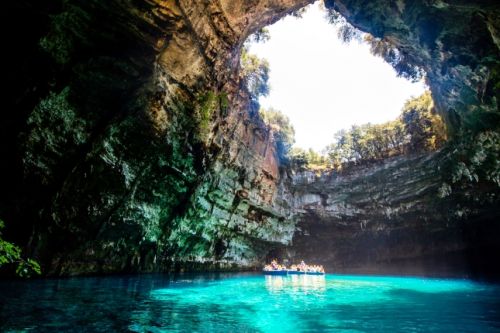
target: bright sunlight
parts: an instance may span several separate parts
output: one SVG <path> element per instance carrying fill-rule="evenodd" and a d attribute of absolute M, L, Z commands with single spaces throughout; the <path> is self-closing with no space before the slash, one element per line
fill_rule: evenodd
<path fill-rule="evenodd" d="M 344 44 L 337 36 L 336 27 L 327 21 L 325 11 L 317 1 L 299 18 L 288 16 L 268 28 L 271 39 L 264 43 L 251 43 L 249 52 L 268 60 L 271 69 L 269 81 L 271 90 L 268 96 L 260 98 L 260 105 L 265 108 L 272 107 L 281 111 L 288 116 L 295 129 L 295 146 L 320 151 L 333 140 L 334 133 L 355 124 L 371 123 L 376 124 L 394 120 L 400 113 L 405 101 L 412 97 L 421 95 L 425 90 L 425 84 L 421 82 L 413 83 L 403 78 L 397 77 L 394 69 L 382 59 L 371 54 L 367 43 L 354 41 Z"/>

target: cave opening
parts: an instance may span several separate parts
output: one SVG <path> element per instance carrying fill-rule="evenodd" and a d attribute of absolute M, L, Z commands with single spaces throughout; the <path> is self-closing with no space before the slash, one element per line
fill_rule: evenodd
<path fill-rule="evenodd" d="M 6 2 L 5 81 L 10 83 L 0 117 L 0 286 L 0 331 L 69 331 L 248 331 L 275 332 L 284 331 L 379 330 L 491 331 L 500 327 L 499 286 L 477 280 L 500 280 L 500 109 L 500 7 L 497 1 L 323 0 L 337 31 L 312 32 L 302 24 L 312 15 L 315 24 L 326 24 L 317 1 L 309 11 L 299 9 L 315 0 L 132 0 L 23 0 Z M 394 117 L 370 119 L 390 109 L 376 110 L 373 93 L 380 87 L 396 95 L 386 79 L 368 84 L 366 73 L 375 71 L 375 65 L 364 65 L 351 53 L 316 51 L 309 42 L 322 36 L 324 46 L 337 44 L 337 34 L 353 41 L 348 47 L 362 49 L 356 38 L 369 41 L 370 50 L 389 63 L 402 77 L 416 79 L 424 74 L 430 92 L 395 109 Z M 247 37 L 266 38 L 261 29 L 292 13 L 304 17 L 283 19 L 297 23 L 297 28 L 286 28 L 292 47 L 270 64 L 273 72 L 284 66 L 285 78 L 277 82 L 258 58 L 250 56 L 253 46 L 241 49 Z M 305 143 L 302 147 L 320 149 L 329 142 L 328 161 L 292 149 L 294 125 L 299 149 L 299 125 L 313 119 L 311 138 L 328 137 L 317 146 Z M 316 116 L 356 115 L 355 111 L 333 104 L 345 98 L 345 104 L 372 111 L 357 124 L 334 137 L 335 132 L 353 123 Z M 259 105 L 284 111 L 296 106 L 303 120 L 268 111 L 259 113 Z M 287 265 L 277 277 L 264 268 L 275 257 Z M 281 87 L 285 90 L 285 104 L 270 102 Z M 16 281 L 11 278 L 39 275 L 46 280 Z M 268 79 L 275 90 L 267 99 L 258 97 L 268 91 Z M 296 269 L 301 260 L 311 265 L 314 270 Z M 324 96 L 330 109 L 313 104 Z M 326 58 L 322 65 L 315 51 Z M 353 27 L 370 34 L 361 36 Z M 363 75 L 355 77 L 356 66 Z"/>
<path fill-rule="evenodd" d="M 246 79 L 251 98 L 255 100 L 266 124 L 276 132 L 279 156 L 283 159 L 306 159 L 310 167 L 325 168 L 337 168 L 344 164 L 378 160 L 409 152 L 437 150 L 447 139 L 445 124 L 435 109 L 433 99 L 425 80 L 425 73 L 421 68 L 405 62 L 406 68 L 400 69 L 404 59 L 399 50 L 381 47 L 382 41 L 352 26 L 342 15 L 332 8 L 327 9 L 322 1 L 317 1 L 298 10 L 249 36 L 243 46 L 241 62 L 241 76 Z M 426 130 L 427 138 L 420 138 Z M 345 141 L 351 142 L 348 148 Z M 361 146 L 353 150 L 356 145 Z"/>
<path fill-rule="evenodd" d="M 469 228 L 483 228 L 472 224 L 477 220 L 494 229 L 490 222 L 484 222 L 479 215 L 461 207 L 465 196 L 483 197 L 489 190 L 466 194 L 467 179 L 480 184 L 480 175 L 471 170 L 469 161 L 463 164 L 457 159 L 469 159 L 473 150 L 486 150 L 483 179 L 487 183 L 496 182 L 493 169 L 485 165 L 495 160 L 497 135 L 488 131 L 499 124 L 494 104 L 477 108 L 483 93 L 493 98 L 495 78 L 482 76 L 478 72 L 495 72 L 478 64 L 475 70 L 479 84 L 473 88 L 458 88 L 465 84 L 454 80 L 467 56 L 458 59 L 450 52 L 460 53 L 457 39 L 451 39 L 442 22 L 437 21 L 433 10 L 423 13 L 431 17 L 412 22 L 414 31 L 385 26 L 387 17 L 348 12 L 336 1 L 317 1 L 248 36 L 240 63 L 244 71 L 248 55 L 255 52 L 254 65 L 259 63 L 259 56 L 267 60 L 261 62 L 271 70 L 262 75 L 271 83 L 259 92 L 255 81 L 250 81 L 249 90 L 277 144 L 278 155 L 282 165 L 291 166 L 294 205 L 300 209 L 297 228 L 291 246 L 273 248 L 267 255 L 291 261 L 297 260 L 297 253 L 313 261 L 317 254 L 329 268 L 378 272 L 412 272 L 416 274 L 447 274 L 454 271 L 498 275 L 498 270 L 479 258 L 491 257 L 480 244 L 487 242 L 491 248 L 496 247 L 482 231 L 469 238 Z M 425 189 L 415 195 L 416 201 L 401 193 L 407 191 L 397 184 L 407 177 Z M 493 57 L 492 37 L 470 36 L 477 43 L 464 53 L 473 54 L 480 43 Z M 403 15 L 406 21 L 415 8 L 398 3 L 390 9 Z M 341 53 L 350 48 L 366 54 L 374 63 L 368 65 L 354 53 Z M 314 44 L 318 39 L 323 46 L 337 44 L 335 51 L 315 49 Z M 440 183 L 430 184 L 423 174 L 436 176 Z M 457 219 L 464 221 L 462 225 L 451 225 L 447 221 Z M 424 211 L 441 211 L 433 217 L 426 217 Z M 430 234 L 427 228 L 431 224 L 441 232 Z M 381 108 L 370 93 L 377 95 L 382 103 Z M 317 24 L 318 30 L 303 26 L 308 24 Z M 388 70 L 378 72 L 378 64 Z M 441 238 L 438 242 L 428 243 L 436 237 Z M 375 72 L 374 81 L 367 76 Z M 334 104 L 345 97 L 345 103 Z M 464 19 L 453 14 L 456 21 Z M 463 100 L 457 103 L 456 94 Z M 338 62 L 342 67 L 333 69 Z M 369 113 L 356 113 L 360 109 Z M 348 73 L 347 79 L 340 74 Z"/>
<path fill-rule="evenodd" d="M 13 53 L 8 77 L 21 79 L 8 103 L 15 112 L 2 113 L 2 147 L 6 161 L 3 165 L 0 216 L 5 222 L 5 237 L 21 245 L 55 275 L 78 274 L 106 269 L 110 271 L 168 269 L 170 263 L 212 262 L 216 265 L 255 267 L 269 247 L 289 244 L 296 227 L 294 216 L 316 207 L 332 213 L 327 222 L 347 235 L 373 234 L 375 238 L 353 238 L 351 244 L 374 244 L 397 226 L 406 227 L 395 244 L 412 243 L 411 225 L 422 229 L 432 252 L 476 249 L 490 229 L 475 238 L 460 240 L 465 230 L 476 230 L 474 220 L 492 220 L 498 216 L 498 149 L 500 145 L 498 107 L 498 8 L 492 1 L 464 6 L 450 2 L 323 1 L 326 8 L 337 10 L 331 21 L 348 23 L 368 33 L 372 47 L 404 77 L 418 78 L 420 68 L 425 74 L 432 96 L 423 97 L 426 107 L 410 106 L 420 112 L 408 112 L 409 120 L 421 120 L 432 127 L 436 108 L 446 119 L 456 142 L 439 152 L 398 160 L 382 174 L 367 179 L 361 161 L 381 161 L 398 153 L 425 147 L 434 148 L 447 137 L 428 136 L 426 129 L 416 125 L 419 141 L 406 141 L 404 146 L 388 139 L 385 148 L 377 146 L 378 141 L 366 136 L 362 138 L 373 143 L 367 151 L 353 141 L 361 133 L 349 130 L 345 136 L 347 145 L 335 145 L 328 156 L 336 158 L 337 164 L 328 166 L 335 184 L 318 184 L 314 194 L 301 187 L 316 175 L 298 181 L 282 170 L 302 164 L 300 153 L 297 159 L 275 158 L 291 149 L 291 125 L 296 126 L 299 145 L 299 125 L 313 119 L 311 138 L 327 137 L 316 149 L 333 142 L 335 131 L 353 123 L 314 118 L 313 110 L 323 115 L 355 115 L 339 106 L 332 110 L 313 105 L 314 101 L 326 96 L 330 105 L 344 98 L 347 104 L 358 104 L 358 108 L 372 112 L 361 117 L 360 123 L 373 122 L 368 116 L 376 113 L 372 93 L 381 87 L 393 91 L 385 81 L 373 83 L 363 92 L 364 76 L 347 81 L 325 70 L 338 64 L 362 67 L 365 74 L 375 68 L 357 63 L 355 55 L 347 53 L 340 61 L 325 51 L 326 65 L 319 64 L 307 42 L 318 37 L 330 37 L 323 44 L 336 44 L 337 31 L 311 33 L 300 39 L 308 29 L 301 27 L 309 16 L 333 30 L 324 20 L 317 1 L 302 20 L 286 18 L 281 22 L 296 20 L 298 28 L 290 30 L 292 47 L 277 63 L 288 66 L 284 84 L 270 82 L 274 91 L 286 87 L 285 101 L 298 107 L 303 119 L 272 127 L 269 118 L 284 120 L 275 115 L 259 118 L 252 102 L 287 111 L 289 107 L 252 97 L 252 86 L 246 92 L 238 74 L 241 47 L 247 36 L 314 1 L 310 0 L 209 1 L 199 2 L 134 1 L 121 6 L 122 1 L 97 2 L 68 1 L 49 10 L 32 5 L 32 12 L 39 20 L 24 19 L 28 28 L 36 22 L 45 22 L 39 32 L 30 39 L 22 37 L 33 29 L 13 31 L 12 40 L 27 41 L 36 54 L 20 49 Z M 339 171 L 350 162 L 358 168 L 343 182 Z M 375 250 L 366 254 L 371 258 L 393 260 L 392 253 Z M 383 127 L 372 126 L 369 134 L 382 138 L 392 138 Z M 344 23 L 341 35 L 347 39 L 357 34 Z M 42 69 L 18 75 L 15 65 Z M 311 87 L 317 91 L 309 98 L 300 90 Z M 338 93 L 334 85 L 351 87 L 347 93 Z M 348 241 L 332 243 L 331 254 Z M 23 13 L 23 6 L 12 4 L 12 12 Z M 359 49 L 365 44 L 354 41 L 350 47 Z M 303 67 L 295 56 L 309 60 Z M 49 66 L 40 66 L 41 59 L 47 59 Z M 302 235 L 313 236 L 313 227 Z M 163 264 L 157 264 L 156 258 L 166 258 Z M 316 79 L 315 74 L 325 74 L 325 79 Z M 96 264 L 77 265 L 80 260 Z M 100 259 L 110 257 L 110 265 Z M 298 79 L 300 70 L 307 76 Z M 410 253 L 403 249 L 394 253 Z"/>

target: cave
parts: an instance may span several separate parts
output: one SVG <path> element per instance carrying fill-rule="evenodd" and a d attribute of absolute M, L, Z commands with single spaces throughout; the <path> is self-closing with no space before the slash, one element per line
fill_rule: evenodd
<path fill-rule="evenodd" d="M 18 318 L 8 311 L 39 311 L 33 307 L 39 294 L 44 305 L 57 290 L 67 290 L 60 310 L 89 320 L 74 323 L 92 332 L 104 328 L 91 325 L 115 320 L 109 331 L 154 331 L 159 328 L 134 327 L 147 318 L 179 331 L 269 331 L 271 326 L 238 326 L 222 316 L 205 328 L 188 319 L 180 328 L 158 315 L 157 310 L 176 309 L 186 312 L 220 311 L 225 307 L 252 307 L 237 293 L 246 289 L 231 285 L 221 291 L 209 283 L 225 272 L 261 271 L 265 262 L 276 258 L 286 263 L 305 261 L 323 265 L 328 272 L 348 274 L 448 277 L 496 282 L 500 277 L 500 52 L 500 7 L 497 1 L 418 0 L 324 0 L 325 7 L 337 12 L 352 26 L 391 45 L 405 61 L 392 64 L 424 70 L 436 110 L 445 121 L 449 141 L 437 151 L 388 158 L 380 163 L 353 166 L 344 172 L 297 170 L 281 161 L 277 141 L 258 113 L 258 107 L 240 76 L 240 54 L 248 36 L 315 1 L 311 0 L 108 0 L 21 0 L 8 2 L 2 13 L 4 37 L 4 106 L 0 116 L 0 246 L 0 288 L 9 306 L 0 306 L 0 331 L 32 327 L 32 314 Z M 210 303 L 206 310 L 192 294 L 166 289 L 155 294 L 155 286 L 164 282 L 164 276 L 197 272 L 210 273 L 205 291 L 224 294 L 228 303 Z M 406 311 L 418 310 L 418 304 L 441 304 L 440 292 L 451 299 L 472 291 L 473 282 L 446 282 L 446 289 L 435 280 L 427 280 L 437 284 L 436 290 L 395 288 L 388 296 L 417 300 Z M 494 330 L 500 324 L 498 285 L 478 288 L 489 296 L 487 305 L 454 309 L 487 319 L 476 327 L 464 315 L 461 328 L 473 331 Z M 312 290 L 312 294 L 325 292 L 332 285 L 316 279 L 311 285 L 266 279 L 266 298 L 281 292 L 288 282 L 295 293 Z M 457 313 L 441 326 L 439 318 L 431 316 L 427 327 L 364 321 L 364 329 L 430 330 L 449 331 Z M 144 317 L 135 319 L 133 309 L 125 306 L 132 291 L 151 300 Z M 350 325 L 372 307 L 367 302 L 365 307 L 340 304 L 336 315 L 342 314 Z M 102 315 L 102 308 L 78 316 L 70 311 L 97 305 L 93 297 L 112 307 L 122 306 L 118 315 Z M 348 328 L 329 322 L 320 327 L 313 310 L 300 324 L 311 324 L 310 332 L 329 327 Z M 73 276 L 103 276 L 157 272 L 132 278 L 123 275 L 107 280 L 55 279 Z M 15 281 L 36 263 L 41 279 L 32 283 Z M 260 311 L 249 310 L 248 317 L 266 317 Z M 112 291 L 97 295 L 94 288 L 108 288 Z M 74 328 L 59 323 L 59 331 L 70 331 Z M 347 286 L 341 276 L 334 286 Z M 209 293 L 204 299 L 213 302 L 218 298 Z M 394 314 L 381 306 L 385 318 Z"/>
<path fill-rule="evenodd" d="M 2 115 L 0 216 L 5 223 L 4 237 L 20 245 L 26 254 L 37 259 L 48 276 L 203 269 L 214 270 L 256 269 L 271 252 L 289 260 L 321 255 L 317 259 L 332 270 L 385 273 L 391 271 L 427 274 L 463 274 L 489 277 L 498 276 L 498 147 L 498 5 L 494 2 L 397 1 L 386 7 L 384 1 L 325 1 L 325 7 L 335 9 L 354 27 L 391 42 L 413 65 L 424 69 L 438 112 L 445 118 L 452 144 L 441 152 L 392 160 L 384 164 L 354 171 L 347 175 L 316 175 L 290 170 L 280 164 L 274 140 L 266 129 L 238 75 L 240 49 L 248 36 L 313 1 L 217 1 L 204 3 L 160 1 L 74 1 L 20 2 L 10 5 L 4 21 L 13 28 L 8 36 L 6 106 Z M 450 194 L 444 197 L 438 195 L 444 184 Z M 489 155 L 478 162 L 479 151 Z"/>

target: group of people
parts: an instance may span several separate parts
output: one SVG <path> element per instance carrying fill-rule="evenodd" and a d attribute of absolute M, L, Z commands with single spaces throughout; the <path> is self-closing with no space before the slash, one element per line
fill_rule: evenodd
<path fill-rule="evenodd" d="M 310 272 L 325 273 L 324 269 L 322 265 L 308 265 L 302 260 L 300 264 L 298 265 L 291 265 L 289 269 L 284 265 L 279 264 L 276 260 L 272 260 L 270 264 L 266 265 L 265 264 L 264 271 L 281 271 L 286 270 L 304 272 Z"/>

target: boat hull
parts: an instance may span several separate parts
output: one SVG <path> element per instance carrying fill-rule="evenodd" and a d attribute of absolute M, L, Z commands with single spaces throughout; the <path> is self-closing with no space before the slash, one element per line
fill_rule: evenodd
<path fill-rule="evenodd" d="M 263 274 L 266 275 L 275 275 L 279 276 L 294 275 L 315 275 L 319 276 L 321 275 L 325 275 L 325 273 L 317 272 L 309 272 L 285 270 L 276 271 L 278 270 L 274 271 L 263 271 Z"/>
<path fill-rule="evenodd" d="M 287 271 L 285 270 L 281 271 L 263 271 L 263 274 L 266 275 L 281 276 L 285 276 L 287 275 Z"/>

